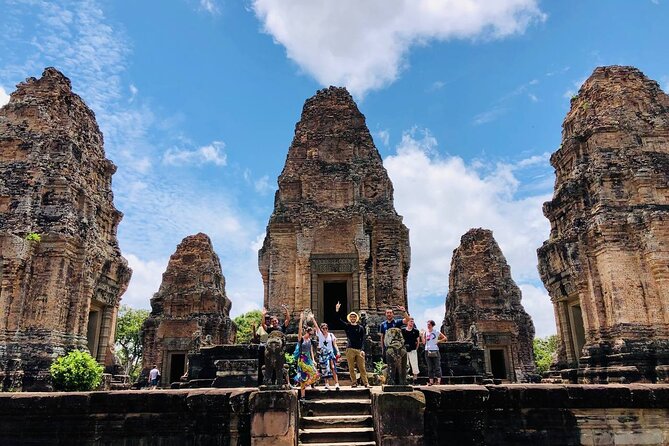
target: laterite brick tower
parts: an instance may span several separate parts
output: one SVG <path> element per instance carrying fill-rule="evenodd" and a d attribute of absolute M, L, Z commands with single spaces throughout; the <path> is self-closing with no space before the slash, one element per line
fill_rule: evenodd
<path fill-rule="evenodd" d="M 570 380 L 583 382 L 642 381 L 667 381 L 669 369 L 669 96 L 660 89 L 658 84 L 633 67 L 610 66 L 597 68 L 571 101 L 571 108 L 564 121 L 561 147 L 550 158 L 557 175 L 553 200 L 544 204 L 544 212 L 551 223 L 550 237 L 538 251 L 540 274 L 554 305 L 560 343 L 557 367 L 572 372 L 563 372 Z"/>
<path fill-rule="evenodd" d="M 264 283 L 264 304 L 275 313 L 281 313 L 279 306 L 284 303 L 294 313 L 310 307 L 321 321 L 326 321 L 337 329 L 339 323 L 333 309 L 338 301 L 342 303 L 342 314 L 354 310 L 365 310 L 374 320 L 387 306 L 408 304 L 406 284 L 410 261 L 408 230 L 393 206 L 393 187 L 361 113 L 346 89 L 331 87 L 320 91 L 305 103 L 283 171 L 279 177 L 274 209 L 267 228 L 267 234 L 259 254 L 259 267 Z"/>

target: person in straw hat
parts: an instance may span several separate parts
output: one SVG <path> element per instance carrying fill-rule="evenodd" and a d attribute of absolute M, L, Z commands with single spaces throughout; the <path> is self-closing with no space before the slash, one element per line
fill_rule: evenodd
<path fill-rule="evenodd" d="M 356 370 L 356 366 L 359 371 L 362 383 L 366 388 L 370 388 L 368 380 L 363 349 L 365 330 L 362 326 L 358 324 L 359 318 L 358 313 L 352 312 L 347 315 L 347 322 L 340 318 L 340 321 L 345 324 L 345 330 L 347 337 L 347 344 L 346 357 L 349 369 L 350 378 L 353 388 L 358 386 Z M 336 312 L 339 313 L 341 305 L 338 301 L 336 307 Z"/>

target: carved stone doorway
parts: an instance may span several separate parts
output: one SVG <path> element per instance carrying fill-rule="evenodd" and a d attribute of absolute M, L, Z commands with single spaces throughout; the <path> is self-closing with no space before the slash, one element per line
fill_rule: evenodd
<path fill-rule="evenodd" d="M 357 268 L 357 256 L 353 254 L 313 254 L 311 258 L 311 308 L 319 322 L 326 322 L 332 330 L 344 329 L 339 320 L 340 316 L 344 320 L 349 311 L 360 311 L 359 274 Z M 337 301 L 341 301 L 341 308 L 339 313 L 334 312 Z"/>

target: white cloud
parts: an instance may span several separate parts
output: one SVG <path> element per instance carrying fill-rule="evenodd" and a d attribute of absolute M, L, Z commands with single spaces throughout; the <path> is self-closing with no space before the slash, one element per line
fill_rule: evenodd
<path fill-rule="evenodd" d="M 471 123 L 476 126 L 486 124 L 494 121 L 509 112 L 510 108 L 510 101 L 522 94 L 526 93 L 529 99 L 533 102 L 538 102 L 538 97 L 531 90 L 540 83 L 538 79 L 533 79 L 525 83 L 506 93 L 494 102 L 490 109 L 475 115 Z"/>
<path fill-rule="evenodd" d="M 563 74 L 570 70 L 571 67 L 570 66 L 566 66 L 558 70 L 547 72 L 545 74 L 546 77 L 551 77 L 556 75 Z"/>
<path fill-rule="evenodd" d="M 233 313 L 262 304 L 262 283 L 257 267 L 257 254 L 249 249 L 262 227 L 257 220 L 240 209 L 229 190 L 222 187 L 214 188 L 198 175 L 175 175 L 158 162 L 154 166 L 152 161 L 164 157 L 160 147 L 193 147 L 173 119 L 158 116 L 143 102 L 133 88 L 134 84 L 121 82 L 121 75 L 125 74 L 129 49 L 122 28 L 113 27 L 95 0 L 53 1 L 32 0 L 28 2 L 14 2 L 8 13 L 14 23 L 34 23 L 29 29 L 19 26 L 5 28 L 0 44 L 3 63 L 0 67 L 0 85 L 13 85 L 29 76 L 39 76 L 45 66 L 55 66 L 71 79 L 73 88 L 93 110 L 104 134 L 106 155 L 119 166 L 113 180 L 115 204 L 125 215 L 119 227 L 119 243 L 134 272 L 128 291 L 122 298 L 124 303 L 148 308 L 150 297 L 158 288 L 168 257 L 183 237 L 200 232 L 208 233 L 214 243 L 227 279 L 226 291 L 233 302 Z M 226 162 L 223 143 L 215 142 L 185 155 L 176 154 L 176 159 L 184 158 L 189 162 L 208 162 L 220 165 Z"/>
<path fill-rule="evenodd" d="M 137 95 L 139 91 L 137 87 L 133 84 L 130 84 L 129 87 L 130 97 L 128 101 L 128 102 L 132 103 Z"/>
<path fill-rule="evenodd" d="M 540 164 L 546 164 L 549 162 L 550 154 L 549 152 L 544 152 L 543 154 L 530 156 L 529 158 L 525 158 L 513 164 L 517 168 L 523 168 L 533 166 Z"/>
<path fill-rule="evenodd" d="M 220 10 L 216 0 L 200 0 L 200 9 L 201 9 L 213 15 L 216 15 L 220 13 Z"/>
<path fill-rule="evenodd" d="M 416 128 L 404 134 L 395 154 L 385 158 L 384 163 L 393 182 L 395 193 L 395 205 L 410 230 L 412 261 L 409 277 L 409 294 L 412 298 L 412 309 L 431 307 L 438 301 L 443 301 L 448 290 L 448 277 L 452 252 L 459 244 L 461 236 L 472 227 L 481 227 L 493 230 L 494 235 L 511 267 L 513 278 L 520 284 L 537 284 L 538 280 L 536 250 L 549 235 L 549 223 L 542 213 L 542 204 L 551 198 L 550 184 L 546 189 L 521 197 L 517 196 L 523 185 L 517 176 L 529 167 L 536 168 L 543 164 L 547 172 L 552 172 L 547 160 L 547 154 L 533 156 L 515 163 L 499 163 L 493 166 L 480 163 L 466 164 L 463 159 L 455 156 L 440 157 L 436 151 L 437 140 L 426 130 L 418 138 Z M 543 309 L 539 306 L 527 309 L 537 322 L 543 321 Z M 536 330 L 543 332 L 543 325 Z"/>
<path fill-rule="evenodd" d="M 473 121 L 472 121 L 474 125 L 481 125 L 495 121 L 496 119 L 505 114 L 508 110 L 506 107 L 496 106 L 491 109 L 484 112 L 478 114 L 474 116 Z"/>
<path fill-rule="evenodd" d="M 556 325 L 552 303 L 548 294 L 543 286 L 537 286 L 530 284 L 525 283 L 519 284 L 522 294 L 522 303 L 525 309 L 532 317 L 535 328 L 535 335 L 538 337 L 544 337 L 556 333 Z"/>
<path fill-rule="evenodd" d="M 206 145 L 194 150 L 178 149 L 168 149 L 163 156 L 163 163 L 176 166 L 189 165 L 196 165 L 213 164 L 217 166 L 225 166 L 227 163 L 227 157 L 224 152 L 225 144 L 220 141 L 214 141 L 210 144 Z"/>
<path fill-rule="evenodd" d="M 428 91 L 436 91 L 441 89 L 447 84 L 444 82 L 439 80 L 434 82 L 433 82 Z"/>
<path fill-rule="evenodd" d="M 0 107 L 1 107 L 8 103 L 10 98 L 8 93 L 6 93 L 6 92 L 2 86 L 0 86 Z"/>
<path fill-rule="evenodd" d="M 167 267 L 168 259 L 144 260 L 134 254 L 123 254 L 133 271 L 132 278 L 126 292 L 122 297 L 122 303 L 135 308 L 150 308 L 150 299 L 159 289 L 162 278 L 162 274 Z"/>
<path fill-rule="evenodd" d="M 345 85 L 355 96 L 362 97 L 368 91 L 381 88 L 397 79 L 404 68 L 408 65 L 407 54 L 413 46 L 454 39 L 495 39 L 521 33 L 533 22 L 544 20 L 546 16 L 540 11 L 536 0 L 499 0 L 492 2 L 485 0 L 367 0 L 363 2 L 356 0 L 253 0 L 253 9 L 263 24 L 265 31 L 286 48 L 287 56 L 323 85 Z"/>
<path fill-rule="evenodd" d="M 566 99 L 572 100 L 570 99 L 575 96 L 578 92 L 587 79 L 587 77 L 584 77 L 576 81 L 573 81 L 571 86 L 563 93 L 563 97 Z"/>
<path fill-rule="evenodd" d="M 388 146 L 390 141 L 390 134 L 388 130 L 380 130 L 374 133 L 374 135 L 378 137 L 384 146 Z"/>
<path fill-rule="evenodd" d="M 268 175 L 264 175 L 264 176 L 255 181 L 254 182 L 254 188 L 256 192 L 262 195 L 265 195 L 273 191 L 274 191 L 274 187 L 269 183 L 269 179 Z"/>

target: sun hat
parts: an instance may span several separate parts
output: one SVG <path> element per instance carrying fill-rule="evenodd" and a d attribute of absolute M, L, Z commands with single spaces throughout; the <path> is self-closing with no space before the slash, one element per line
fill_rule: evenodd
<path fill-rule="evenodd" d="M 350 323 L 351 321 L 351 317 L 354 316 L 355 316 L 358 321 L 360 319 L 358 314 L 354 312 L 352 312 L 347 315 L 347 319 Z"/>

